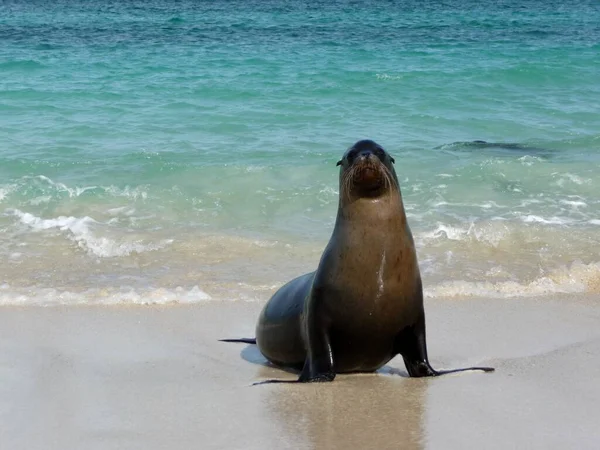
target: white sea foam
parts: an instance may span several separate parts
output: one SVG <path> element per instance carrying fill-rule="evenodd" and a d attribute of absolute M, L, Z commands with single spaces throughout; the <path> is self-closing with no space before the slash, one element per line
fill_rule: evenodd
<path fill-rule="evenodd" d="M 122 206 L 124 207 L 119 207 L 108 209 L 106 212 L 111 215 L 120 215 L 131 216 L 136 212 L 135 208 L 129 208 L 126 206 Z"/>
<path fill-rule="evenodd" d="M 458 227 L 451 226 L 443 224 L 438 224 L 435 230 L 429 232 L 425 232 L 418 235 L 418 237 L 426 239 L 433 239 L 444 238 L 452 240 L 464 240 L 469 234 L 473 228 L 473 223 L 468 228 Z"/>
<path fill-rule="evenodd" d="M 50 288 L 13 288 L 5 283 L 0 286 L 0 305 L 43 306 L 78 305 L 125 305 L 129 304 L 146 305 L 185 304 L 201 303 L 212 300 L 212 297 L 197 286 L 187 289 L 180 287 L 172 289 L 158 288 L 141 291 L 125 287 L 118 289 L 91 289 L 80 291 L 61 290 Z"/>
<path fill-rule="evenodd" d="M 593 180 L 583 178 L 577 175 L 566 172 L 565 173 L 557 172 L 552 172 L 552 176 L 558 177 L 558 180 L 554 183 L 560 187 L 562 187 L 568 182 L 578 185 L 589 184 Z"/>
<path fill-rule="evenodd" d="M 113 185 L 105 186 L 89 185 L 91 186 L 69 186 L 64 183 L 55 181 L 44 175 L 39 175 L 35 176 L 24 176 L 16 183 L 0 188 L 0 201 L 8 194 L 12 192 L 30 188 L 32 184 L 41 188 L 45 191 L 44 194 L 29 200 L 29 203 L 34 205 L 46 203 L 52 198 L 47 192 L 48 190 L 55 194 L 65 194 L 70 198 L 74 198 L 79 197 L 88 192 L 95 191 L 103 192 L 115 197 L 123 197 L 134 200 L 140 199 L 145 200 L 148 196 L 145 186 L 135 186 L 137 187 L 126 186 L 122 188 Z"/>
<path fill-rule="evenodd" d="M 52 197 L 48 195 L 44 196 L 39 196 L 34 198 L 30 200 L 29 201 L 28 203 L 33 206 L 38 206 L 42 204 L 46 204 L 50 202 L 52 199 Z"/>
<path fill-rule="evenodd" d="M 266 167 L 264 166 L 254 165 L 250 165 L 245 167 L 244 171 L 248 173 L 262 172 L 265 171 Z"/>
<path fill-rule="evenodd" d="M 493 201 L 488 201 L 481 203 L 469 203 L 453 202 L 449 202 L 445 200 L 440 200 L 434 201 L 432 200 L 430 204 L 428 201 L 428 205 L 432 208 L 437 208 L 441 206 L 462 207 L 475 207 L 484 209 L 501 208 L 505 208 L 505 206 L 500 205 Z"/>
<path fill-rule="evenodd" d="M 16 188 L 16 184 L 8 184 L 1 187 L 0 188 L 0 202 L 1 202 L 7 198 L 8 196 L 14 192 Z"/>
<path fill-rule="evenodd" d="M 29 176 L 24 177 L 25 180 L 29 179 L 38 180 L 43 182 L 54 188 L 55 190 L 65 192 L 67 193 L 69 197 L 77 197 L 90 190 L 94 190 L 98 187 L 96 186 L 76 187 L 72 188 L 69 187 L 63 183 L 53 181 L 53 180 L 43 175 L 40 175 L 31 177 Z"/>
<path fill-rule="evenodd" d="M 522 165 L 527 166 L 531 166 L 539 162 L 544 162 L 544 159 L 541 158 L 536 156 L 529 155 L 525 155 L 517 159 L 521 162 Z"/>
<path fill-rule="evenodd" d="M 273 248 L 279 245 L 280 245 L 279 241 L 256 240 L 255 240 L 251 243 L 255 246 L 261 248 Z"/>
<path fill-rule="evenodd" d="M 492 222 L 485 224 L 476 224 L 472 222 L 466 226 L 462 227 L 458 226 L 454 226 L 438 223 L 437 227 L 433 230 L 416 234 L 416 238 L 425 242 L 437 241 L 441 239 L 445 239 L 455 241 L 470 241 L 483 242 L 495 246 L 508 235 L 510 231 L 507 226 L 498 222 Z"/>
<path fill-rule="evenodd" d="M 18 218 L 20 222 L 35 231 L 42 231 L 52 229 L 56 229 L 64 233 L 70 239 L 78 244 L 78 246 L 90 254 L 100 257 L 116 257 L 129 255 L 133 253 L 141 253 L 149 251 L 158 250 L 173 242 L 172 239 L 164 240 L 158 243 L 144 243 L 140 240 L 130 241 L 123 240 L 119 241 L 106 237 L 99 237 L 90 229 L 95 225 L 101 224 L 88 216 L 83 217 L 63 216 L 50 219 L 43 219 L 32 214 L 15 209 L 7 210 L 7 214 L 11 214 Z"/>
<path fill-rule="evenodd" d="M 521 220 L 526 223 L 539 223 L 553 225 L 566 225 L 573 222 L 573 220 L 568 218 L 560 217 L 552 217 L 547 219 L 539 216 L 529 214 L 531 215 L 520 216 Z"/>
<path fill-rule="evenodd" d="M 543 203 L 541 200 L 532 198 L 528 198 L 528 199 L 521 200 L 521 201 L 518 207 L 522 208 L 525 207 L 529 207 L 530 205 L 537 204 L 535 205 Z"/>
<path fill-rule="evenodd" d="M 115 186 L 110 186 L 106 187 L 101 187 L 105 192 L 115 196 L 125 197 L 131 199 L 136 200 L 141 199 L 145 200 L 148 198 L 148 194 L 146 190 L 141 186 L 135 187 L 125 186 L 124 188 L 120 188 Z"/>
<path fill-rule="evenodd" d="M 449 206 L 450 204 L 449 202 L 442 200 L 435 202 L 431 204 L 431 207 L 436 208 L 440 207 L 441 206 Z"/>
<path fill-rule="evenodd" d="M 377 73 L 376 75 L 376 79 L 381 80 L 399 80 L 403 79 L 403 75 L 391 75 L 384 73 Z"/>
<path fill-rule="evenodd" d="M 334 201 L 337 201 L 339 194 L 338 189 L 334 188 L 330 186 L 327 186 L 321 189 L 317 195 L 318 200 L 323 204 L 328 204 Z"/>
<path fill-rule="evenodd" d="M 561 286 L 547 278 L 541 278 L 525 285 L 513 281 L 497 282 L 485 282 L 451 281 L 442 283 L 425 289 L 424 294 L 427 297 L 469 297 L 473 296 L 480 297 L 527 297 L 547 295 L 553 293 L 579 293 L 585 290 L 583 286 L 574 284 Z"/>
<path fill-rule="evenodd" d="M 327 186 L 319 190 L 320 195 L 321 194 L 324 194 L 334 196 L 338 196 L 339 193 L 337 189 L 330 186 Z"/>
<path fill-rule="evenodd" d="M 566 205 L 571 206 L 575 208 L 581 207 L 585 207 L 589 206 L 583 201 L 566 200 L 562 199 L 564 200 L 560 200 L 560 203 Z"/>
<path fill-rule="evenodd" d="M 424 288 L 424 295 L 428 297 L 470 297 L 474 296 L 504 298 L 541 296 L 560 293 L 567 294 L 590 292 L 596 293 L 600 291 L 600 263 L 584 264 L 580 262 L 575 262 L 568 267 L 563 267 L 528 282 L 506 281 L 494 282 L 490 281 L 478 282 L 459 280 L 448 281 Z"/>
<path fill-rule="evenodd" d="M 545 257 L 550 249 L 564 255 L 571 255 L 573 259 L 584 258 L 590 252 L 590 244 L 595 238 L 593 225 L 600 225 L 600 219 L 579 218 L 577 219 L 561 216 L 544 217 L 531 214 L 517 215 L 518 221 L 504 217 L 491 217 L 486 220 L 476 220 L 462 224 L 438 223 L 434 228 L 413 233 L 422 255 L 431 252 L 438 254 L 442 250 L 456 250 L 463 255 L 464 262 L 467 266 L 479 256 L 493 248 L 514 251 L 524 251 L 523 256 L 529 260 L 535 252 Z M 564 239 L 568 235 L 570 239 Z M 500 257 L 496 253 L 494 257 Z"/>

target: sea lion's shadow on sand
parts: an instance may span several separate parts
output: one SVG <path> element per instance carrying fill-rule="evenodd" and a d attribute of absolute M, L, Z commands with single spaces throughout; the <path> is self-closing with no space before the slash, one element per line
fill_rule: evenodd
<path fill-rule="evenodd" d="M 300 371 L 287 367 L 278 366 L 270 362 L 261 354 L 256 345 L 248 345 L 240 352 L 240 356 L 247 362 L 270 369 L 276 369 L 290 374 L 299 375 Z M 368 372 L 365 374 L 399 376 L 403 378 L 410 378 L 407 371 L 396 368 L 388 365 L 385 365 L 374 372 Z"/>

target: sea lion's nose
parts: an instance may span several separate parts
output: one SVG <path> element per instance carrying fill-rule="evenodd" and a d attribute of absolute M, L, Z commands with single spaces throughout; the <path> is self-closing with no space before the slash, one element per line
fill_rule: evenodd
<path fill-rule="evenodd" d="M 374 153 L 370 150 L 366 149 L 367 150 L 362 150 L 358 155 L 359 160 L 364 160 L 369 158 Z"/>

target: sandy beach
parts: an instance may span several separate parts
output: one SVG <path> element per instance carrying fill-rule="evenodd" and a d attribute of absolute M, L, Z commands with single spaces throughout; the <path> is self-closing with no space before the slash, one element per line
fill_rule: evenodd
<path fill-rule="evenodd" d="M 247 302 L 210 302 L 189 306 L 59 307 L 3 308 L 0 320 L 0 437 L 4 449 L 155 449 L 382 448 L 453 448 L 596 448 L 600 439 L 600 326 L 600 296 L 521 299 L 439 299 L 427 301 L 429 351 L 433 366 L 440 368 L 480 364 L 496 366 L 495 374 L 467 373 L 432 379 L 409 379 L 399 357 L 376 374 L 338 376 L 334 383 L 314 385 L 273 385 L 251 386 L 253 382 L 272 377 L 289 378 L 295 376 L 265 365 L 265 361 L 253 346 L 216 342 L 221 337 L 253 336 L 254 323 L 262 304 Z"/>

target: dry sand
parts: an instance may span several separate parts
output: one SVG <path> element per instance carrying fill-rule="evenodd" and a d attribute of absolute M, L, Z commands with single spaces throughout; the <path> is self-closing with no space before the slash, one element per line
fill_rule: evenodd
<path fill-rule="evenodd" d="M 430 359 L 434 367 L 445 368 L 476 364 L 496 366 L 497 372 L 490 374 L 472 372 L 433 379 L 408 379 L 400 357 L 377 374 L 338 376 L 334 383 L 313 385 L 273 385 L 251 386 L 253 382 L 272 377 L 291 378 L 295 376 L 264 365 L 264 359 L 252 345 L 218 343 L 217 338 L 252 336 L 260 303 L 210 303 L 186 306 L 2 308 L 0 319 L 0 448 L 9 450 L 66 449 L 324 449 L 350 448 L 413 449 L 600 448 L 600 296 L 579 298 L 430 300 L 426 303 Z"/>

